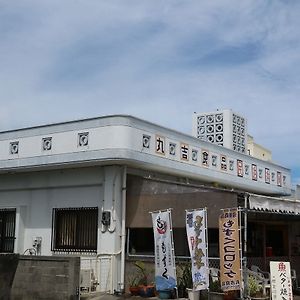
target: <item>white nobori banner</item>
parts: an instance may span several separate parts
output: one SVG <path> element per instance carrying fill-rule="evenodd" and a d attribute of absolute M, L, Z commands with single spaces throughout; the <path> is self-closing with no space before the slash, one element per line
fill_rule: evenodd
<path fill-rule="evenodd" d="M 186 211 L 186 229 L 188 242 L 191 258 L 192 269 L 193 289 L 198 290 L 208 289 L 209 285 L 208 259 L 207 252 L 207 212 L 206 208 L 201 209 Z"/>
<path fill-rule="evenodd" d="M 155 247 L 155 277 L 156 289 L 159 291 L 170 289 L 174 289 L 176 286 L 176 274 L 173 244 L 171 213 L 170 209 L 165 211 L 152 212 L 152 218 L 154 235 Z"/>

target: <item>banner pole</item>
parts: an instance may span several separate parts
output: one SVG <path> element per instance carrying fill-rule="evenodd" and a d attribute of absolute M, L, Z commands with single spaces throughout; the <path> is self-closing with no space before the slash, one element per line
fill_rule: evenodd
<path fill-rule="evenodd" d="M 207 215 L 207 207 L 204 208 L 205 216 L 205 233 L 206 249 L 206 263 L 207 269 L 206 271 L 208 280 L 207 285 L 207 289 L 208 297 L 209 299 L 209 267 L 208 250 L 208 238 L 207 234 L 208 232 Z"/>
<path fill-rule="evenodd" d="M 160 210 L 153 211 L 149 211 L 149 214 L 158 213 L 170 211 L 173 209 L 171 208 L 168 209 Z"/>
<path fill-rule="evenodd" d="M 175 286 L 176 294 L 177 300 L 178 298 L 178 293 L 177 278 L 176 269 L 175 252 L 174 243 L 173 232 L 173 228 L 171 214 L 171 209 L 168 209 L 169 215 L 170 228 L 171 236 L 171 243 L 173 258 L 173 266 L 175 277 L 175 282 L 176 288 Z"/>
<path fill-rule="evenodd" d="M 242 208 L 238 207 L 239 226 L 239 243 L 240 261 L 240 272 L 241 276 L 240 289 L 240 297 L 242 297 L 244 288 L 242 283 L 244 282 L 243 279 L 243 271 L 242 273 L 243 267 L 243 262 L 242 245 L 242 238 L 241 215 L 241 209 Z"/>

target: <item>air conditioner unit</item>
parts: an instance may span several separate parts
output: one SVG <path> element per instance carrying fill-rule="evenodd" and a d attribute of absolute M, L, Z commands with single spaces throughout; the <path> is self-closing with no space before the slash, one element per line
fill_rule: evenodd
<path fill-rule="evenodd" d="M 85 270 L 80 270 L 80 290 L 83 291 L 89 292 L 91 291 L 92 279 L 92 270 L 90 269 L 83 269 Z"/>

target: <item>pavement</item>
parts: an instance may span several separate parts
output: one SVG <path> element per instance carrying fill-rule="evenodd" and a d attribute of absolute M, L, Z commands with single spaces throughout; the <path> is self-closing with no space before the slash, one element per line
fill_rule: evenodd
<path fill-rule="evenodd" d="M 88 295 L 82 295 L 80 298 L 80 300 L 139 300 L 146 299 L 153 300 L 160 299 L 157 297 L 152 297 L 144 298 L 140 296 L 133 296 L 129 294 L 115 295 L 108 294 L 104 293 L 91 293 Z"/>
<path fill-rule="evenodd" d="M 90 294 L 86 296 L 81 296 L 80 299 L 83 300 L 146 300 L 144 299 L 151 300 L 155 300 L 159 299 L 160 300 L 160 298 L 156 297 L 142 298 L 144 297 L 136 296 L 131 296 L 130 294 L 118 295 L 114 295 L 103 293 L 93 293 L 95 294 Z M 300 296 L 298 295 L 293 295 L 293 300 L 300 300 Z M 178 298 L 182 300 L 187 299 L 185 298 Z"/>

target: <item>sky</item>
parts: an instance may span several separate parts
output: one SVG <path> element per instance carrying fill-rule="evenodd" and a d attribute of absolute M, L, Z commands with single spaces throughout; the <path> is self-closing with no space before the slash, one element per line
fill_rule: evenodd
<path fill-rule="evenodd" d="M 216 0 L 212 1 L 192 0 L 63 0 L 10 0 L 0 0 L 0 131 L 85 118 L 117 114 L 129 114 L 188 134 L 192 134 L 192 116 L 195 111 L 199 113 L 224 109 L 230 109 L 244 116 L 248 122 L 248 131 L 258 143 L 272 150 L 274 162 L 291 169 L 293 184 L 300 184 L 300 100 L 300 1 L 286 0 Z"/>

